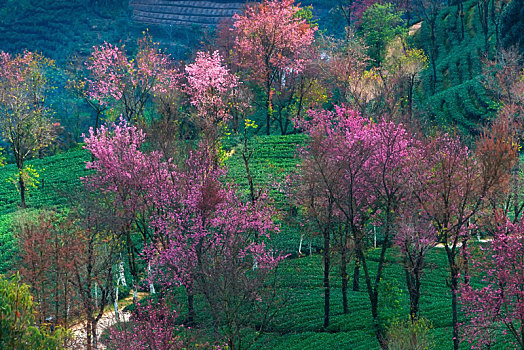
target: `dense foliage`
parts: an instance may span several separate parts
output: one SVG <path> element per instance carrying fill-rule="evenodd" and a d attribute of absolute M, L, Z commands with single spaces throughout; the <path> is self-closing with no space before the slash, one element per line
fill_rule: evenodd
<path fill-rule="evenodd" d="M 70 335 L 67 331 L 61 328 L 51 331 L 36 326 L 35 321 L 34 303 L 29 290 L 29 286 L 20 282 L 20 278 L 18 275 L 8 279 L 0 275 L 0 301 L 2 306 L 0 310 L 0 344 L 1 348 L 20 349 L 63 349 Z"/>

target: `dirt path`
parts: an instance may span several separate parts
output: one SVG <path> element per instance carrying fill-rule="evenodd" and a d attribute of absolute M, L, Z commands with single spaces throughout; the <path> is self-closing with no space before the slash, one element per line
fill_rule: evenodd
<path fill-rule="evenodd" d="M 421 26 L 422 26 L 422 22 L 419 22 L 413 25 L 409 28 L 409 35 L 411 36 L 415 34 L 416 34 L 417 31 L 420 30 Z"/>
<path fill-rule="evenodd" d="M 86 349 L 86 341 L 85 322 L 81 322 L 70 327 L 69 330 L 71 330 L 73 334 L 75 339 L 73 349 Z M 104 330 L 113 325 L 117 322 L 116 319 L 114 308 L 110 307 L 112 308 L 104 312 L 102 316 L 97 325 L 97 335 L 99 340 Z M 125 306 L 132 304 L 132 294 L 126 298 L 119 301 L 119 314 L 120 322 L 125 321 L 129 321 L 131 313 L 122 311 Z M 106 349 L 98 340 L 97 350 Z M 139 300 L 144 297 L 147 293 L 138 293 L 138 298 Z"/>
<path fill-rule="evenodd" d="M 74 336 L 75 349 L 84 349 L 86 346 L 86 340 L 85 323 L 83 322 L 70 327 L 70 329 Z M 116 322 L 116 318 L 114 310 L 105 312 L 99 321 L 97 325 L 97 332 L 98 340 L 105 329 L 115 324 Z M 122 312 L 120 308 L 119 313 L 120 317 L 120 321 L 128 321 L 130 316 L 130 312 Z M 106 349 L 99 341 L 97 349 Z"/>
<path fill-rule="evenodd" d="M 482 243 L 490 242 L 494 239 L 491 238 L 486 238 L 488 239 L 482 239 L 476 241 Z M 438 243 L 438 244 L 434 246 L 438 248 L 443 248 L 445 247 L 443 243 Z M 457 247 L 461 247 L 462 246 L 462 242 L 458 242 L 457 245 Z"/>

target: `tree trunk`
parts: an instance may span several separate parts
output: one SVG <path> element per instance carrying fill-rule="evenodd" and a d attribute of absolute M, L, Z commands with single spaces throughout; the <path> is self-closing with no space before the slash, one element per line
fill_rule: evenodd
<path fill-rule="evenodd" d="M 266 100 L 266 119 L 267 131 L 267 135 L 270 135 L 270 127 L 272 111 L 271 110 L 272 106 L 271 105 L 271 84 L 270 77 L 268 76 L 266 84 L 266 91 L 267 95 Z"/>
<path fill-rule="evenodd" d="M 360 258 L 357 256 L 355 259 L 353 275 L 353 291 L 358 291 L 360 290 L 359 286 L 360 276 Z"/>
<path fill-rule="evenodd" d="M 345 242 L 345 238 L 344 240 L 341 253 L 341 264 L 342 286 L 343 308 L 343 314 L 348 314 L 348 299 L 347 295 L 348 287 L 348 282 L 347 263 L 346 258 L 347 260 L 347 250 Z"/>
<path fill-rule="evenodd" d="M 382 326 L 379 321 L 378 306 L 378 292 L 376 282 L 375 284 L 375 289 L 372 284 L 364 254 L 361 247 L 357 247 L 357 253 L 360 259 L 364 272 L 368 295 L 370 300 L 372 317 L 374 326 L 375 335 L 380 346 L 382 350 L 388 350 L 387 340 L 386 340 Z"/>
<path fill-rule="evenodd" d="M 365 277 L 368 294 L 370 301 L 375 333 L 377 340 L 382 350 L 388 350 L 388 343 L 383 325 L 379 317 L 378 307 L 379 295 L 379 286 L 382 279 L 382 274 L 385 268 L 386 256 L 386 252 L 388 248 L 391 230 L 391 226 L 394 219 L 393 212 L 394 207 L 391 200 L 389 198 L 385 209 L 386 213 L 385 229 L 384 234 L 384 241 L 382 244 L 380 256 L 378 263 L 376 275 L 373 283 L 372 283 L 367 264 L 366 258 L 362 249 L 360 240 L 356 239 L 357 245 L 357 253 L 360 257 Z M 357 237 L 355 233 L 353 237 Z"/>
<path fill-rule="evenodd" d="M 500 51 L 501 46 L 500 39 L 500 22 L 496 22 L 495 25 L 496 43 L 496 55 L 498 55 Z"/>
<path fill-rule="evenodd" d="M 462 0 L 459 5 L 460 9 L 460 13 L 461 29 L 461 41 L 464 40 L 465 36 L 464 21 L 464 10 Z"/>
<path fill-rule="evenodd" d="M 464 18 L 463 10 L 463 6 L 462 1 L 464 0 L 458 0 L 456 3 L 457 9 L 456 18 L 458 22 L 460 19 L 460 30 L 458 33 L 459 37 L 461 41 L 464 39 L 464 29 L 463 16 Z"/>
<path fill-rule="evenodd" d="M 96 350 L 97 350 L 97 340 L 98 342 L 97 335 L 97 322 L 95 319 L 92 323 L 92 327 L 93 345 L 93 349 Z"/>
<path fill-rule="evenodd" d="M 22 209 L 26 208 L 26 200 L 25 196 L 26 192 L 26 188 L 25 183 L 23 177 L 23 172 L 21 168 L 19 168 L 19 181 L 20 191 L 21 207 Z"/>
<path fill-rule="evenodd" d="M 489 34 L 486 30 L 484 37 L 484 41 L 485 53 L 488 58 L 489 56 Z"/>
<path fill-rule="evenodd" d="M 385 338 L 384 330 L 382 326 L 379 322 L 378 307 L 378 293 L 379 292 L 375 291 L 373 292 L 373 296 L 371 299 L 371 305 L 373 321 L 374 322 L 375 330 L 376 337 L 379 343 L 381 350 L 387 350 L 389 349 L 386 337 Z"/>
<path fill-rule="evenodd" d="M 64 290 L 63 293 L 63 301 L 64 305 L 63 310 L 63 316 L 64 328 L 68 329 L 69 303 L 68 283 L 64 281 L 67 281 L 67 279 L 64 279 L 63 286 Z"/>
<path fill-rule="evenodd" d="M 245 129 L 244 134 L 244 138 L 242 154 L 243 159 L 250 192 L 250 200 L 252 204 L 254 204 L 257 198 L 255 191 L 254 183 L 252 174 L 250 170 L 250 166 L 249 162 L 252 156 L 253 152 L 252 150 L 249 150 L 248 143 L 247 132 Z"/>
<path fill-rule="evenodd" d="M 415 77 L 413 74 L 410 78 L 410 80 L 408 88 L 408 112 L 409 120 L 411 123 L 413 112 L 413 90 L 415 81 Z"/>
<path fill-rule="evenodd" d="M 457 302 L 458 296 L 458 283 L 459 279 L 458 274 L 458 268 L 455 263 L 451 268 L 451 280 L 452 302 L 452 310 L 453 332 L 453 338 L 454 350 L 459 350 L 459 340 L 460 342 L 459 334 L 458 311 L 458 306 Z"/>
<path fill-rule="evenodd" d="M 420 288 L 420 281 L 417 277 L 415 283 L 415 289 L 413 294 L 412 292 L 410 303 L 410 316 L 412 323 L 416 321 L 418 319 L 419 313 Z"/>
<path fill-rule="evenodd" d="M 135 248 L 132 241 L 130 231 L 129 229 L 125 229 L 126 243 L 127 249 L 128 259 L 130 270 L 132 277 L 133 298 L 133 302 L 135 305 L 138 301 L 137 292 L 137 287 L 138 273 L 136 264 L 135 253 Z"/>
<path fill-rule="evenodd" d="M 407 265 L 406 259 L 404 263 L 405 272 L 410 301 L 410 319 L 413 324 L 418 318 L 419 312 L 420 288 L 421 282 L 419 277 L 420 272 L 417 267 L 411 267 Z"/>
<path fill-rule="evenodd" d="M 436 16 L 430 20 L 431 34 L 430 38 L 431 46 L 430 55 L 430 59 L 432 67 L 432 77 L 431 86 L 432 94 L 435 94 L 436 88 L 437 75 L 436 68 L 436 56 L 437 52 L 436 40 L 436 36 L 435 32 L 436 28 Z"/>
<path fill-rule="evenodd" d="M 487 0 L 478 0 L 477 4 L 477 8 L 479 12 L 479 17 L 481 24 L 482 29 L 484 36 L 484 50 L 487 57 L 489 53 L 489 43 L 488 45 L 489 39 L 489 1 Z"/>
<path fill-rule="evenodd" d="M 92 322 L 91 317 L 88 316 L 88 320 L 86 322 L 86 349 L 89 350 L 93 350 L 92 333 Z"/>
<path fill-rule="evenodd" d="M 324 293 L 324 321 L 323 325 L 326 329 L 329 325 L 330 303 L 330 283 L 329 279 L 330 261 L 330 230 L 325 228 L 324 233 L 324 250 L 323 254 L 324 270 L 324 277 L 323 281 Z"/>
<path fill-rule="evenodd" d="M 150 294 L 152 295 L 156 293 L 154 285 L 152 281 L 151 280 L 151 264 L 149 261 L 148 266 L 148 277 L 150 280 L 149 284 Z"/>
<path fill-rule="evenodd" d="M 500 32 L 500 28 L 502 20 L 502 15 L 504 11 L 506 4 L 505 2 L 501 1 L 499 6 L 501 7 L 496 11 L 495 9 L 495 5 L 496 4 L 492 3 L 492 11 L 493 16 L 492 21 L 495 28 L 496 44 L 496 57 L 498 57 L 499 52 L 500 54 L 501 47 Z"/>
<path fill-rule="evenodd" d="M 113 290 L 114 294 L 114 305 L 115 317 L 117 322 L 120 322 L 120 317 L 118 305 L 118 295 L 119 289 L 117 285 Z"/>

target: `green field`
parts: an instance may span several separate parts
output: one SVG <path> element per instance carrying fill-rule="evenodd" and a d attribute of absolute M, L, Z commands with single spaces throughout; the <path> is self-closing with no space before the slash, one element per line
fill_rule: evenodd
<path fill-rule="evenodd" d="M 346 315 L 342 314 L 341 278 L 336 268 L 332 272 L 332 300 L 331 324 L 327 331 L 322 331 L 323 311 L 322 267 L 320 255 L 298 259 L 291 259 L 284 262 L 280 270 L 284 276 L 282 291 L 291 297 L 279 318 L 274 323 L 274 332 L 265 337 L 264 348 L 288 349 L 379 349 L 378 344 L 374 335 L 368 296 L 362 279 L 359 292 L 349 292 L 350 313 Z M 445 284 L 444 270 L 435 270 L 428 274 L 424 285 L 421 316 L 429 319 L 435 327 L 432 331 L 438 343 L 444 345 L 438 349 L 448 349 L 453 346 L 450 340 L 451 324 L 449 314 L 450 305 Z M 383 316 L 386 320 L 406 316 L 409 312 L 408 296 L 403 284 L 403 270 L 399 268 L 398 258 L 394 252 L 389 259 L 391 263 L 384 275 L 383 286 L 388 289 L 388 293 L 383 293 L 381 304 L 386 307 Z M 437 252 L 431 256 L 443 269 L 444 257 Z M 376 268 L 375 261 L 370 261 L 370 269 Z"/>
<path fill-rule="evenodd" d="M 342 315 L 341 278 L 336 268 L 332 272 L 332 302 L 331 325 L 327 331 L 322 331 L 323 311 L 322 267 L 320 255 L 296 259 L 289 259 L 283 262 L 280 270 L 283 276 L 282 293 L 290 296 L 290 300 L 272 326 L 273 332 L 264 337 L 261 344 L 266 349 L 380 349 L 373 332 L 369 301 L 363 280 L 360 280 L 360 292 L 349 292 L 350 310 L 348 315 Z M 442 249 L 436 247 L 428 256 L 428 268 L 422 283 L 420 304 L 421 308 L 420 316 L 429 320 L 433 326 L 430 332 L 435 342 L 434 349 L 445 350 L 453 348 L 451 337 L 452 332 L 451 311 L 451 298 L 449 289 L 446 285 L 447 269 L 446 255 Z M 380 302 L 383 307 L 381 316 L 387 323 L 397 317 L 404 318 L 409 314 L 409 298 L 405 285 L 404 272 L 400 264 L 399 251 L 394 249 L 388 256 L 388 266 L 384 275 L 382 295 Z M 377 266 L 373 256 L 379 257 L 374 251 L 370 251 L 371 272 Z M 494 345 L 491 349 L 507 349 L 507 344 Z M 460 348 L 471 349 L 465 341 Z"/>
<path fill-rule="evenodd" d="M 39 174 L 39 183 L 36 188 L 29 190 L 27 200 L 28 207 L 36 208 L 61 206 L 70 204 L 70 194 L 74 193 L 82 185 L 80 178 L 84 176 L 88 173 L 85 167 L 85 162 L 90 160 L 89 154 L 84 150 L 75 150 L 48 157 L 28 161 L 26 165 L 32 165 Z M 10 164 L 0 170 L 0 215 L 12 212 L 18 208 L 20 201 L 19 193 L 13 183 L 8 180 L 17 174 L 17 170 L 15 164 Z"/>
<path fill-rule="evenodd" d="M 348 315 L 342 315 L 341 279 L 335 263 L 332 272 L 332 301 L 331 324 L 327 331 L 322 329 L 323 315 L 323 297 L 321 256 L 314 253 L 320 250 L 319 236 L 313 238 L 313 255 L 296 259 L 300 233 L 299 228 L 283 224 L 281 232 L 274 236 L 274 246 L 285 253 L 293 254 L 280 265 L 279 272 L 281 279 L 280 292 L 287 300 L 269 327 L 270 331 L 259 339 L 256 347 L 271 349 L 379 349 L 373 331 L 368 297 L 362 278 L 359 292 L 349 291 L 350 311 Z M 80 177 L 86 175 L 85 164 L 90 158 L 85 150 L 77 150 L 41 159 L 29 161 L 41 174 L 40 185 L 28 195 L 28 206 L 34 208 L 65 206 L 69 203 L 68 194 L 79 190 L 81 184 Z M 436 248 L 429 255 L 427 273 L 422 283 L 421 316 L 427 318 L 432 325 L 431 333 L 435 339 L 436 349 L 452 349 L 451 334 L 451 302 L 449 289 L 446 285 L 447 271 L 446 258 L 442 249 Z M 304 143 L 304 135 L 258 137 L 251 142 L 254 151 L 251 166 L 258 186 L 273 185 L 294 170 L 296 165 L 295 151 L 297 144 Z M 18 195 L 14 186 L 6 181 L 16 168 L 10 165 L 0 170 L 1 191 L 0 234 L 0 273 L 8 271 L 16 259 L 16 241 L 11 233 L 10 226 L 16 214 Z M 384 276 L 381 302 L 383 312 L 381 316 L 386 324 L 395 318 L 405 318 L 409 312 L 409 300 L 404 281 L 404 273 L 401 267 L 399 252 L 393 249 L 387 259 L 388 265 Z M 238 182 L 240 190 L 246 192 L 247 188 L 240 148 L 236 148 L 232 157 L 226 161 L 230 168 L 229 176 Z M 279 190 L 270 191 L 278 207 L 284 203 L 284 193 Z M 372 272 L 376 266 L 375 252 L 371 249 L 369 265 Z M 307 253 L 309 237 L 305 237 L 303 252 Z M 462 348 L 469 348 L 466 343 Z"/>
<path fill-rule="evenodd" d="M 85 150 L 76 150 L 41 159 L 30 160 L 26 163 L 32 165 L 39 174 L 39 183 L 36 188 L 29 190 L 27 198 L 28 211 L 41 208 L 47 208 L 51 209 L 70 205 L 73 194 L 82 186 L 80 178 L 86 175 L 85 162 L 91 159 Z M 13 268 L 16 257 L 17 245 L 11 228 L 19 210 L 20 197 L 16 187 L 8 180 L 18 173 L 15 165 L 11 164 L 0 169 L 0 274 L 8 272 Z"/>

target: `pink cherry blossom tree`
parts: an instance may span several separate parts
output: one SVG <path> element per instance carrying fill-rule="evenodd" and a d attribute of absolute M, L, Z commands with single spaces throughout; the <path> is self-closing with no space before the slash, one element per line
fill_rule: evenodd
<path fill-rule="evenodd" d="M 363 238 L 364 228 L 369 219 L 370 207 L 371 203 L 374 199 L 372 195 L 367 196 L 371 191 L 369 184 L 365 179 L 369 177 L 369 162 L 374 152 L 373 147 L 374 136 L 372 126 L 358 112 L 341 107 L 337 107 L 335 112 L 317 111 L 308 113 L 310 119 L 298 125 L 304 128 L 311 137 L 311 142 L 309 147 L 303 155 L 304 162 L 303 183 L 307 185 L 307 190 L 304 204 L 312 214 L 318 215 L 327 209 L 328 218 L 324 218 L 329 225 L 330 230 L 323 230 L 325 254 L 330 251 L 328 236 L 333 234 L 334 226 L 332 222 L 337 220 L 347 226 L 339 232 L 340 237 L 343 307 L 344 313 L 348 312 L 347 290 L 348 284 L 347 262 L 349 253 L 348 248 L 350 244 L 357 245 Z M 324 277 L 325 299 L 329 298 L 329 272 L 325 272 Z M 324 255 L 324 265 L 329 268 L 329 255 Z M 328 314 L 329 305 L 325 305 L 325 327 Z M 317 198 L 316 202 L 309 200 L 314 198 L 314 194 Z"/>
<path fill-rule="evenodd" d="M 178 75 L 167 55 L 161 52 L 151 38 L 147 35 L 138 40 L 138 50 L 133 59 L 128 56 L 124 48 L 108 43 L 93 48 L 90 58 L 86 63 L 90 76 L 87 80 L 88 96 L 102 105 L 109 105 L 121 108 L 122 114 L 127 121 L 136 121 L 143 116 L 144 110 L 152 95 L 156 92 L 164 92 L 176 85 Z"/>
<path fill-rule="evenodd" d="M 148 349 L 163 350 L 182 350 L 188 346 L 181 335 L 184 331 L 184 327 L 179 325 L 178 319 L 179 315 L 163 298 L 158 301 L 149 300 L 137 303 L 136 307 L 129 323 L 118 324 L 110 330 L 109 343 L 110 348 L 126 350 L 144 350 Z"/>
<path fill-rule="evenodd" d="M 243 14 L 234 16 L 234 30 L 236 35 L 235 48 L 239 54 L 239 65 L 247 69 L 251 81 L 261 86 L 265 94 L 266 126 L 268 136 L 270 133 L 270 126 L 272 119 L 272 96 L 284 87 L 306 68 L 308 55 L 314 41 L 314 35 L 317 27 L 300 16 L 300 7 L 293 5 L 294 0 L 266 0 L 261 3 L 247 6 Z"/>
<path fill-rule="evenodd" d="M 463 326 L 463 340 L 467 340 L 472 349 L 483 349 L 494 344 L 498 333 L 508 335 L 512 340 L 511 344 L 506 344 L 507 348 L 524 349 L 524 292 L 522 288 L 524 275 L 524 220 L 522 219 L 513 224 L 509 218 L 497 214 L 493 240 L 488 247 L 482 249 L 483 254 L 473 261 L 473 266 L 482 282 L 482 287 L 476 287 L 468 278 L 460 287 L 462 308 L 469 322 Z"/>
<path fill-rule="evenodd" d="M 212 315 L 215 331 L 219 334 L 223 334 L 231 350 L 241 348 L 243 339 L 242 332 L 247 327 L 251 327 L 256 318 L 262 332 L 267 322 L 267 307 L 272 304 L 265 282 L 274 268 L 283 257 L 267 248 L 270 233 L 279 229 L 273 224 L 272 211 L 262 196 L 255 202 L 242 203 L 236 193 L 235 187 L 222 182 L 224 170 L 216 168 L 205 147 L 192 153 L 174 186 L 168 184 L 158 199 L 158 207 L 163 209 L 162 213 L 154 217 L 152 224 L 158 234 L 168 236 L 169 242 L 167 248 L 159 250 L 155 245 L 145 251 L 156 268 L 155 280 L 167 289 L 180 285 L 185 286 L 189 296 L 199 292 L 204 296 Z"/>
<path fill-rule="evenodd" d="M 157 151 L 147 152 L 142 151 L 146 134 L 123 120 L 110 128 L 103 127 L 96 133 L 92 130 L 86 140 L 86 148 L 92 152 L 95 160 L 87 165 L 96 172 L 85 180 L 88 185 L 112 197 L 125 229 L 125 240 L 131 253 L 138 248 L 131 243 L 131 224 L 138 215 L 145 218 L 149 234 L 143 237 L 146 248 L 143 253 L 145 257 L 152 266 L 154 274 L 148 279 L 161 284 L 164 291 L 181 285 L 187 290 L 189 311 L 188 323 L 194 322 L 193 294 L 201 292 L 210 307 L 216 332 L 224 335 L 230 348 L 241 348 L 243 330 L 256 324 L 265 327 L 270 315 L 267 309 L 272 304 L 268 287 L 265 282 L 274 268 L 283 257 L 268 248 L 269 235 L 279 229 L 273 222 L 273 211 L 263 196 L 254 203 L 242 203 L 236 192 L 236 188 L 224 182 L 225 170 L 220 168 L 214 160 L 214 153 L 204 140 L 197 150 L 191 151 L 185 163 L 175 164 Z"/>
<path fill-rule="evenodd" d="M 402 176 L 406 171 L 412 157 L 412 150 L 417 145 L 411 135 L 400 125 L 385 121 L 375 123 L 362 117 L 358 112 L 341 107 L 336 107 L 334 112 L 310 112 L 309 119 L 300 124 L 312 137 L 311 145 L 305 152 L 305 164 L 316 170 L 315 177 L 320 184 L 316 189 L 325 193 L 326 201 L 318 203 L 320 208 L 333 206 L 335 210 L 327 210 L 331 215 L 327 221 L 331 223 L 337 219 L 347 227 L 342 231 L 348 236 L 342 236 L 342 257 L 346 259 L 348 241 L 351 240 L 364 273 L 365 282 L 371 305 L 371 313 L 375 323 L 375 332 L 381 347 L 387 349 L 384 326 L 380 321 L 379 308 L 379 286 L 384 270 L 386 252 L 394 235 L 393 225 L 396 213 L 409 192 L 406 177 Z M 376 272 L 376 278 L 372 278 L 369 269 L 365 243 L 367 234 L 367 226 L 372 220 L 381 227 L 385 238 L 380 250 L 380 256 Z M 343 281 L 343 295 L 347 293 L 347 280 Z M 344 301 L 345 311 L 347 311 L 347 301 Z M 346 275 L 344 262 L 342 268 Z M 329 285 L 325 283 L 326 292 Z"/>
<path fill-rule="evenodd" d="M 406 278 L 406 283 L 410 300 L 410 318 L 411 322 L 417 322 L 419 315 L 420 290 L 422 283 L 422 279 L 426 265 L 425 261 L 427 253 L 437 244 L 437 235 L 435 229 L 429 220 L 420 213 L 419 207 L 414 199 L 408 197 L 406 204 L 397 218 L 397 233 L 394 240 L 395 244 L 401 248 L 402 262 Z"/>
<path fill-rule="evenodd" d="M 476 153 L 471 152 L 458 137 L 447 134 L 438 134 L 424 141 L 418 158 L 420 161 L 410 166 L 412 194 L 420 206 L 421 214 L 432 222 L 437 236 L 437 241 L 443 245 L 448 259 L 449 267 L 449 284 L 451 292 L 454 350 L 459 348 L 460 336 L 458 316 L 458 301 L 460 266 L 458 259 L 461 245 L 466 248 L 472 227 L 470 223 L 485 205 L 492 191 L 503 190 L 516 159 L 517 144 L 513 139 L 513 134 L 509 129 L 494 127 L 485 131 L 478 140 Z"/>
<path fill-rule="evenodd" d="M 148 222 L 154 207 L 153 197 L 159 182 L 165 181 L 168 175 L 167 166 L 163 161 L 163 155 L 159 152 L 144 152 L 141 148 L 145 140 L 145 134 L 135 126 L 121 120 L 120 124 L 114 124 L 110 127 L 102 126 L 97 130 L 91 128 L 88 135 L 85 139 L 86 147 L 91 153 L 94 160 L 87 163 L 86 168 L 94 170 L 94 173 L 84 178 L 84 182 L 89 189 L 100 192 L 111 199 L 114 204 L 114 223 L 118 232 L 118 237 L 125 243 L 130 271 L 133 278 L 134 295 L 135 299 L 139 273 L 137 262 L 139 251 L 132 238 L 134 230 L 138 231 L 142 237 L 142 241 L 145 245 L 153 238 Z"/>
<path fill-rule="evenodd" d="M 423 144 L 419 158 L 420 162 L 411 168 L 413 173 L 412 177 L 413 195 L 421 207 L 422 214 L 432 222 L 437 233 L 437 241 L 443 244 L 448 258 L 450 273 L 450 287 L 452 294 L 452 310 L 454 346 L 458 349 L 459 339 L 459 330 L 457 301 L 460 269 L 458 258 L 461 244 L 468 238 L 468 225 L 472 217 L 479 209 L 482 203 L 481 182 L 481 172 L 478 163 L 469 149 L 462 143 L 458 137 L 445 134 L 433 137 Z"/>
<path fill-rule="evenodd" d="M 405 176 L 413 159 L 418 143 L 402 124 L 397 124 L 393 122 L 383 120 L 374 125 L 374 137 L 373 144 L 374 152 L 367 165 L 370 176 L 367 180 L 372 192 L 365 194 L 375 200 L 371 204 L 371 212 L 375 214 L 375 225 L 379 225 L 384 238 L 384 240 L 380 248 L 380 254 L 374 279 L 369 273 L 368 264 L 362 244 L 357 244 L 357 253 L 360 257 L 361 262 L 371 306 L 371 312 L 375 326 L 375 335 L 382 349 L 388 349 L 385 326 L 380 320 L 379 303 L 380 284 L 386 264 L 386 253 L 395 237 L 395 222 L 398 214 L 409 195 L 408 178 Z"/>
<path fill-rule="evenodd" d="M 194 62 L 186 66 L 185 70 L 187 82 L 185 90 L 189 97 L 189 102 L 196 110 L 196 123 L 204 133 L 207 139 L 215 140 L 218 132 L 232 117 L 230 110 L 233 101 L 240 84 L 237 77 L 231 73 L 223 63 L 222 57 L 217 50 L 212 53 L 202 52 L 198 52 Z M 249 106 L 244 102 L 246 108 Z"/>
<path fill-rule="evenodd" d="M 335 128 L 334 113 L 322 111 L 309 111 L 310 120 L 300 121 L 297 125 L 303 128 L 311 138 L 310 143 L 304 148 L 299 150 L 302 162 L 299 170 L 294 188 L 293 199 L 297 206 L 305 208 L 305 214 L 308 224 L 313 231 L 317 231 L 322 235 L 323 243 L 322 259 L 324 299 L 324 314 L 323 327 L 328 328 L 330 321 L 331 295 L 331 288 L 330 271 L 332 262 L 333 242 L 332 238 L 336 230 L 337 224 L 340 220 L 337 216 L 334 192 L 340 176 L 340 170 L 333 164 L 330 144 L 331 139 L 326 138 L 326 129 L 329 134 Z M 348 304 L 344 303 L 345 311 Z"/>

